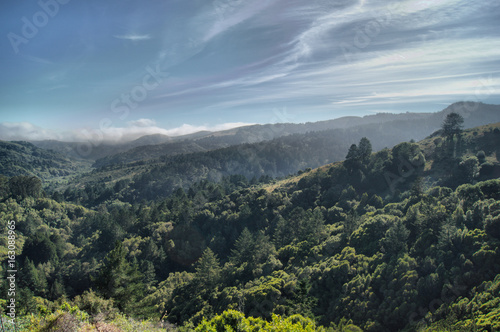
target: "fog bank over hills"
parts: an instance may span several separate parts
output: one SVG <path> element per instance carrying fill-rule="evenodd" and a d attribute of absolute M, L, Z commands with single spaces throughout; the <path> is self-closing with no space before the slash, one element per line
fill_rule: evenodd
<path fill-rule="evenodd" d="M 120 154 L 115 161 L 124 162 L 155 158 L 165 155 L 175 155 L 183 153 L 202 152 L 241 144 L 256 143 L 270 140 L 289 135 L 329 130 L 343 130 L 357 128 L 353 132 L 365 133 L 367 135 L 372 132 L 374 147 L 382 148 L 396 144 L 402 140 L 421 139 L 439 129 L 444 118 L 451 112 L 457 112 L 465 118 L 464 127 L 469 128 L 500 121 L 500 106 L 473 102 L 457 102 L 437 113 L 381 113 L 361 117 L 351 116 L 325 121 L 298 124 L 292 123 L 281 123 L 245 126 L 216 132 L 204 131 L 182 136 L 170 136 L 158 134 L 144 136 L 136 140 L 118 143 L 86 142 L 32 141 L 33 144 L 41 148 L 54 150 L 79 159 L 96 160 Z M 378 137 L 375 131 L 381 133 L 385 138 Z"/>

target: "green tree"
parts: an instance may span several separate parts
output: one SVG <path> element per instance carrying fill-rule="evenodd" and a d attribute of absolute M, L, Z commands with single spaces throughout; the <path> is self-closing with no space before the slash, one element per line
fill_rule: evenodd
<path fill-rule="evenodd" d="M 65 292 L 64 285 L 62 279 L 63 278 L 57 278 L 53 283 L 51 287 L 48 295 L 51 300 L 56 300 L 64 296 L 65 296 Z"/>
<path fill-rule="evenodd" d="M 195 271 L 196 269 L 195 277 L 195 281 L 199 283 L 203 287 L 210 289 L 218 283 L 221 271 L 220 263 L 217 257 L 211 249 L 207 248 L 203 253 L 200 259 L 196 264 Z"/>
<path fill-rule="evenodd" d="M 461 180 L 465 180 L 465 182 L 472 182 L 474 178 L 476 178 L 479 174 L 479 162 L 477 157 L 473 156 L 465 159 L 460 162 L 459 167 L 459 179 Z"/>
<path fill-rule="evenodd" d="M 343 317 L 338 324 L 336 324 L 332 322 L 327 332 L 362 332 L 362 329 L 353 324 L 352 320 L 348 320 L 344 317 Z"/>
<path fill-rule="evenodd" d="M 345 159 L 344 164 L 345 167 L 351 175 L 355 170 L 359 169 L 361 163 L 360 156 L 360 152 L 356 144 L 352 144 L 349 149 Z"/>
<path fill-rule="evenodd" d="M 9 182 L 10 191 L 14 197 L 19 197 L 23 199 L 27 197 L 31 197 L 36 198 L 40 197 L 42 194 L 42 183 L 40 179 L 34 176 L 15 176 L 10 179 Z"/>
<path fill-rule="evenodd" d="M 115 300 L 119 309 L 123 310 L 126 314 L 140 308 L 133 308 L 132 305 L 142 298 L 144 294 L 144 287 L 142 283 L 143 275 L 139 272 L 137 264 L 132 264 L 126 260 L 126 254 L 122 242 L 116 242 L 115 247 L 106 257 L 104 266 L 101 269 L 95 283 L 98 291 L 106 298 Z"/>
<path fill-rule="evenodd" d="M 246 227 L 235 243 L 235 248 L 231 251 L 230 262 L 236 266 L 239 274 L 240 274 L 240 280 L 247 279 L 272 272 L 275 268 L 281 266 L 281 263 L 275 259 L 276 254 L 276 250 L 269 238 L 263 231 L 260 231 L 255 234 L 250 233 Z"/>
<path fill-rule="evenodd" d="M 10 194 L 9 181 L 8 177 L 4 176 L 5 175 L 0 175 L 0 199 L 6 198 Z"/>
<path fill-rule="evenodd" d="M 411 196 L 416 198 L 419 199 L 423 195 L 424 191 L 423 178 L 421 177 L 417 177 L 413 183 L 411 190 Z"/>
<path fill-rule="evenodd" d="M 117 310 L 114 306 L 113 300 L 108 300 L 101 297 L 91 289 L 86 291 L 81 295 L 79 295 L 74 298 L 74 304 L 81 310 L 83 310 L 92 315 L 96 315 L 102 313 L 111 316 L 117 312 Z"/>
<path fill-rule="evenodd" d="M 37 295 L 41 295 L 41 296 L 45 295 L 48 291 L 48 285 L 46 277 L 43 271 L 35 266 L 33 262 L 27 258 L 24 264 L 23 274 L 24 278 L 23 279 L 23 283 L 32 291 Z"/>
<path fill-rule="evenodd" d="M 358 151 L 361 162 L 366 165 L 370 159 L 370 157 L 372 153 L 372 145 L 368 138 L 364 137 L 359 141 Z"/>
<path fill-rule="evenodd" d="M 485 152 L 481 150 L 477 152 L 476 156 L 480 164 L 482 164 L 486 162 L 486 156 Z"/>
<path fill-rule="evenodd" d="M 488 216 L 488 217 L 485 221 L 485 225 L 484 227 L 487 234 L 495 238 L 500 239 L 500 215 L 495 215 L 497 216 Z"/>
<path fill-rule="evenodd" d="M 58 259 L 57 250 L 56 245 L 52 242 L 47 234 L 43 230 L 39 230 L 27 240 L 24 246 L 23 253 L 24 256 L 32 260 L 35 264 L 48 262 L 49 261 L 54 261 Z"/>
<path fill-rule="evenodd" d="M 254 238 L 250 231 L 245 227 L 242 232 L 236 241 L 233 250 L 231 250 L 231 254 L 230 261 L 236 265 L 239 265 L 243 263 L 251 257 L 251 254 L 254 248 Z"/>
<path fill-rule="evenodd" d="M 442 125 L 443 133 L 444 136 L 451 139 L 455 136 L 459 136 L 461 134 L 463 126 L 464 120 L 464 119 L 460 114 L 453 112 L 449 114 L 448 114 L 445 119 Z"/>
<path fill-rule="evenodd" d="M 388 254 L 397 254 L 402 252 L 406 252 L 408 248 L 406 242 L 410 234 L 409 230 L 405 226 L 399 217 L 390 228 L 386 231 L 385 236 L 382 240 L 382 244 Z"/>

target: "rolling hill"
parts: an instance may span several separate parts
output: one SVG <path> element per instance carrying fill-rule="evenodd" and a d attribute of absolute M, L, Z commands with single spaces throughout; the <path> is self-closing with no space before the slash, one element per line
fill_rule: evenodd
<path fill-rule="evenodd" d="M 0 141 L 0 174 L 9 177 L 21 175 L 26 175 L 35 176 L 45 181 L 60 182 L 64 179 L 90 170 L 90 163 L 83 161 L 75 160 L 63 154 L 53 151 L 42 149 L 28 142 L 18 141 L 20 142 L 10 142 Z"/>
<path fill-rule="evenodd" d="M 369 137 L 377 150 L 386 147 L 390 147 L 400 142 L 413 139 L 420 140 L 439 129 L 444 118 L 451 112 L 460 113 L 465 119 L 464 128 L 470 128 L 500 121 L 500 106 L 468 102 L 460 102 L 451 105 L 442 111 L 435 113 L 408 113 L 396 114 L 382 113 L 361 117 L 347 117 L 331 120 L 312 123 L 294 124 L 285 123 L 248 126 L 215 133 L 204 133 L 199 137 L 178 137 L 173 141 L 146 146 L 138 146 L 129 150 L 107 156 L 96 161 L 95 168 L 115 164 L 124 164 L 140 160 L 145 161 L 173 155 L 209 151 L 244 144 L 270 141 L 291 135 L 302 135 L 304 141 L 310 139 L 308 133 L 317 132 L 322 132 L 336 139 L 324 143 L 331 146 L 341 145 L 341 151 L 345 150 L 346 145 L 342 143 L 342 138 L 346 137 L 348 141 L 356 141 L 365 136 Z M 340 153 L 322 160 L 321 162 L 342 160 L 344 156 Z M 311 163 L 306 167 L 312 167 L 320 165 Z M 295 136 L 299 141 L 301 136 Z"/>
<path fill-rule="evenodd" d="M 410 126 L 400 126 L 393 128 L 391 123 L 374 126 L 363 126 L 351 129 L 325 131 L 291 135 L 265 142 L 241 145 L 205 152 L 167 156 L 147 162 L 141 161 L 125 164 L 119 164 L 102 167 L 78 179 L 71 187 L 95 189 L 92 195 L 95 199 L 93 204 L 98 204 L 113 198 L 131 202 L 139 199 L 156 200 L 167 197 L 179 188 L 187 189 L 197 182 L 205 180 L 218 182 L 225 177 L 237 175 L 242 176 L 248 181 L 269 181 L 269 177 L 274 178 L 283 178 L 302 170 L 318 167 L 344 159 L 351 144 L 358 142 L 363 137 L 368 137 L 374 149 L 383 156 L 389 150 L 382 148 L 384 144 L 402 135 L 413 134 L 411 127 L 416 127 L 415 122 Z M 401 182 L 408 183 L 407 178 L 418 174 L 425 177 L 429 184 L 447 185 L 471 176 L 468 172 L 475 172 L 480 176 L 490 176 L 498 171 L 497 151 L 500 144 L 500 138 L 497 134 L 500 124 L 498 123 L 465 131 L 463 140 L 457 148 L 462 149 L 463 155 L 472 158 L 459 167 L 460 161 L 450 159 L 442 138 L 435 133 L 418 144 L 408 142 L 394 146 L 398 154 L 392 158 L 390 166 L 380 160 L 364 166 L 369 170 L 353 179 L 363 184 L 362 188 L 368 192 L 375 186 L 386 186 L 386 191 L 405 190 L 409 188 L 397 188 Z M 426 160 L 426 166 L 399 162 L 400 158 L 408 158 L 409 154 L 416 159 L 416 163 Z M 478 146 L 485 153 L 485 157 L 475 163 L 472 157 L 480 151 L 470 150 Z M 417 147 L 423 151 L 421 156 L 415 154 Z M 79 197 L 78 192 L 74 192 L 71 197 Z M 421 172 L 431 170 L 430 175 Z M 467 171 L 466 167 L 472 167 L 472 171 Z M 371 134 L 377 135 L 375 140 Z"/>
<path fill-rule="evenodd" d="M 386 124 L 393 123 L 392 128 L 405 124 L 412 129 L 407 136 L 396 136 L 386 146 L 396 145 L 399 141 L 412 139 L 420 140 L 439 128 L 445 116 L 452 111 L 460 113 L 465 119 L 465 127 L 468 128 L 500 121 L 500 106 L 471 102 L 458 102 L 437 113 L 402 113 L 398 114 L 382 113 L 361 117 L 349 116 L 336 119 L 311 123 L 294 124 L 290 123 L 280 123 L 246 126 L 218 132 L 210 132 L 206 131 L 182 136 L 170 137 L 162 135 L 148 135 L 132 141 L 115 143 L 103 142 L 92 144 L 84 141 L 84 153 L 79 153 L 79 147 L 83 147 L 81 143 L 52 141 L 34 141 L 33 144 L 44 149 L 50 149 L 67 155 L 73 158 L 96 161 L 97 167 L 113 164 L 127 163 L 142 160 L 149 160 L 168 155 L 176 155 L 182 153 L 197 152 L 213 150 L 241 144 L 256 143 L 294 134 L 305 134 L 309 132 L 352 128 L 371 125 L 374 131 L 381 126 L 386 130 Z M 416 126 L 410 126 L 411 122 Z"/>
<path fill-rule="evenodd" d="M 141 197 L 140 181 L 131 185 L 119 182 L 108 188 L 99 181 L 80 190 L 74 185 L 56 199 L 16 195 L 14 189 L 23 186 L 23 182 L 0 181 L 0 210 L 2 227 L 7 227 L 7 220 L 15 220 L 20 266 L 25 278 L 19 279 L 19 308 L 28 314 L 18 317 L 22 323 L 57 328 L 97 321 L 100 327 L 122 324 L 125 318 L 130 331 L 141 324 L 130 318 L 162 320 L 186 330 L 206 331 L 231 328 L 250 331 L 250 324 L 286 326 L 282 331 L 415 331 L 494 331 L 498 329 L 500 212 L 500 122 L 470 129 L 454 137 L 436 133 L 419 142 L 400 142 L 392 148 L 370 153 L 365 140 L 359 142 L 357 151 L 351 148 L 345 161 L 325 165 L 279 181 L 252 184 L 242 176 L 233 176 L 220 182 L 198 181 L 187 190 L 179 189 L 167 197 L 148 202 Z M 3 238 L 0 256 L 7 258 L 7 240 Z M 162 182 L 161 172 L 148 180 Z"/>

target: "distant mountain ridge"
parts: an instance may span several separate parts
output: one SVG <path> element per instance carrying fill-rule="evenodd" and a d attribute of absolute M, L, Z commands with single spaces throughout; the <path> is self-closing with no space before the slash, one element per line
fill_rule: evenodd
<path fill-rule="evenodd" d="M 349 116 L 336 119 L 311 123 L 297 124 L 285 123 L 247 126 L 214 133 L 207 133 L 199 138 L 178 140 L 146 146 L 140 146 L 96 160 L 95 167 L 101 167 L 109 165 L 151 160 L 166 156 L 173 156 L 181 154 L 205 152 L 242 144 L 265 142 L 295 134 L 304 135 L 304 140 L 306 140 L 307 133 L 334 130 L 349 130 L 341 133 L 356 141 L 360 139 L 359 135 L 365 135 L 373 141 L 374 148 L 378 150 L 384 147 L 390 147 L 402 141 L 413 139 L 418 140 L 422 139 L 439 129 L 446 115 L 452 112 L 457 112 L 465 118 L 464 128 L 470 128 L 500 121 L 500 105 L 489 105 L 480 103 L 464 102 L 458 102 L 437 113 L 403 113 L 399 114 L 381 113 L 360 117 Z M 334 156 L 333 161 L 340 160 L 344 157 Z"/>
<path fill-rule="evenodd" d="M 0 173 L 9 176 L 20 174 L 36 175 L 43 179 L 52 179 L 62 176 L 81 175 L 72 184 L 81 187 L 97 184 L 108 186 L 121 182 L 120 187 L 129 182 L 132 196 L 154 199 L 159 191 L 163 197 L 179 187 L 187 188 L 194 182 L 206 179 L 216 182 L 225 176 L 240 175 L 248 179 L 264 177 L 284 177 L 302 170 L 344 160 L 350 145 L 365 137 L 371 141 L 374 152 L 412 139 L 418 141 L 432 134 L 441 127 L 443 119 L 452 111 L 458 112 L 464 116 L 466 128 L 483 124 L 500 122 L 500 106 L 472 103 L 456 103 L 437 113 L 415 113 L 370 115 L 362 118 L 350 117 L 316 123 L 259 125 L 244 127 L 213 133 L 205 132 L 174 138 L 162 135 L 145 136 L 120 147 L 133 147 L 123 152 L 97 160 L 94 164 L 95 169 L 89 173 L 91 160 L 72 159 L 71 152 L 62 153 L 41 149 L 30 143 L 5 142 L 4 154 L 1 159 L 2 167 Z M 104 153 L 108 149 L 119 152 L 119 146 L 99 146 L 98 153 Z M 63 150 L 72 148 L 60 142 L 44 142 L 48 145 L 56 145 Z M 58 190 L 66 188 L 62 183 L 57 186 Z M 10 153 L 8 149 L 14 149 L 15 154 Z M 36 158 L 43 156 L 42 161 Z"/>
<path fill-rule="evenodd" d="M 202 180 L 219 181 L 224 177 L 233 176 L 242 176 L 249 180 L 269 177 L 274 178 L 284 177 L 309 168 L 315 168 L 335 162 L 344 160 L 351 144 L 359 142 L 362 137 L 366 137 L 371 141 L 374 152 L 386 147 L 391 148 L 397 144 L 410 141 L 411 139 L 420 140 L 421 129 L 426 128 L 432 135 L 435 128 L 440 126 L 441 119 L 424 119 L 409 121 L 402 120 L 361 126 L 345 129 L 335 129 L 284 136 L 268 141 L 250 144 L 242 144 L 225 148 L 191 153 L 180 153 L 176 155 L 165 155 L 159 158 L 126 163 L 111 164 L 100 167 L 91 173 L 80 178 L 78 186 L 94 185 L 109 186 L 120 183 L 117 187 L 128 186 L 122 199 L 129 201 L 139 198 L 149 200 L 167 196 L 179 188 L 189 188 L 192 184 Z M 496 129 L 500 122 L 494 125 Z"/>
<path fill-rule="evenodd" d="M 88 154 L 84 155 L 78 153 L 78 148 L 81 143 L 73 142 L 47 141 L 31 141 L 38 147 L 63 153 L 73 158 L 97 161 L 96 167 L 112 164 L 154 159 L 166 155 L 176 155 L 180 153 L 187 153 L 207 151 L 241 144 L 262 142 L 293 134 L 305 134 L 309 132 L 336 129 L 343 129 L 366 125 L 372 125 L 396 121 L 424 121 L 425 128 L 422 128 L 422 133 L 413 139 L 422 139 L 439 128 L 445 116 L 451 112 L 459 112 L 465 119 L 465 127 L 469 128 L 489 123 L 500 121 L 500 106 L 471 102 L 458 102 L 437 113 L 379 113 L 362 117 L 348 116 L 330 120 L 297 124 L 291 123 L 282 123 L 245 126 L 217 132 L 204 131 L 186 135 L 173 137 L 157 134 L 144 136 L 132 141 L 119 143 L 112 143 L 104 142 L 93 145 Z"/>
<path fill-rule="evenodd" d="M 271 141 L 241 145 L 205 152 L 167 156 L 148 162 L 140 162 L 102 167 L 80 177 L 69 187 L 59 188 L 71 201 L 85 196 L 82 190 L 76 192 L 73 188 L 87 188 L 91 194 L 90 207 L 116 199 L 127 202 L 164 199 L 180 189 L 188 190 L 196 183 L 211 182 L 219 182 L 224 179 L 236 182 L 273 182 L 273 178 L 285 184 L 289 184 L 291 179 L 301 180 L 294 174 L 304 174 L 315 168 L 328 169 L 337 161 L 344 160 L 350 145 L 359 141 L 354 137 L 362 137 L 368 132 L 360 130 L 367 127 L 374 131 L 374 126 L 360 126 L 358 132 L 348 133 L 349 129 L 338 129 L 285 136 Z M 401 192 L 410 189 L 408 177 L 422 174 L 431 185 L 447 185 L 463 181 L 462 176 L 474 176 L 480 181 L 500 173 L 500 122 L 464 130 L 460 151 L 464 152 L 463 159 L 450 159 L 449 145 L 443 143 L 444 138 L 436 135 L 430 136 L 418 143 L 402 141 L 390 148 L 374 153 L 381 158 L 375 158 L 363 171 L 371 176 L 368 180 L 362 175 L 350 177 L 352 181 L 363 183 L 365 191 L 373 191 L 372 184 L 384 189 L 386 194 L 390 194 L 400 187 Z M 400 132 L 391 135 L 389 123 L 380 127 L 386 134 L 386 139 L 390 140 L 404 132 L 409 131 L 409 127 L 399 128 Z M 419 160 L 413 164 L 402 162 L 401 156 L 413 162 Z M 477 171 L 472 170 L 466 175 L 470 165 L 474 166 Z M 410 172 L 406 174 L 407 169 L 401 165 L 410 165 Z M 308 200 L 306 191 L 302 200 Z M 479 150 L 485 155 L 481 160 Z M 373 142 L 373 146 L 380 145 L 380 142 Z M 477 165 L 469 164 L 475 160 Z M 451 160 L 454 167 L 449 166 Z M 335 145 L 331 142 L 341 142 Z M 347 178 L 341 181 L 351 181 Z M 335 161 L 334 156 L 340 157 Z M 419 150 L 423 155 L 419 156 Z"/>

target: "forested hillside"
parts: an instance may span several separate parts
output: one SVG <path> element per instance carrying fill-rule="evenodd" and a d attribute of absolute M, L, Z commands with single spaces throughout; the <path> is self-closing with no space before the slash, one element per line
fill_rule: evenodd
<path fill-rule="evenodd" d="M 86 188 L 46 194 L 40 185 L 33 187 L 34 178 L 21 176 L 0 178 L 0 221 L 2 229 L 7 229 L 7 221 L 16 221 L 16 248 L 19 273 L 17 301 L 20 324 L 47 329 L 96 329 L 150 331 L 168 328 L 181 331 L 257 331 L 494 331 L 499 329 L 500 249 L 500 127 L 499 123 L 463 131 L 445 130 L 417 143 L 407 142 L 373 153 L 374 142 L 366 138 L 352 140 L 343 152 L 345 160 L 279 180 L 266 177 L 252 182 L 245 171 L 265 161 L 289 162 L 294 152 L 285 142 L 293 136 L 274 141 L 274 149 L 249 145 L 256 153 L 247 155 L 248 168 L 225 160 L 228 151 L 245 156 L 239 149 L 162 159 L 163 165 L 150 169 L 143 164 L 145 181 L 123 171 L 131 179 L 116 182 L 111 186 L 87 183 Z M 175 164 L 191 177 L 189 186 L 180 186 L 170 195 L 155 194 L 173 185 L 161 182 Z M 198 176 L 194 164 L 200 169 L 218 170 L 215 160 L 241 174 L 218 174 L 215 182 Z M 146 183 L 157 190 L 149 197 L 137 183 Z M 0 255 L 2 261 L 7 258 L 6 239 L 4 235 Z M 319 154 L 331 146 L 318 146 L 306 141 Z M 8 284 L 2 282 L 2 294 L 6 294 Z M 128 321 L 123 315 L 136 318 Z M 318 164 L 325 160 L 317 157 Z"/>
<path fill-rule="evenodd" d="M 10 142 L 0 141 L 0 174 L 6 176 L 28 175 L 35 176 L 49 183 L 60 181 L 69 176 L 80 174 L 90 169 L 90 164 L 86 162 L 77 161 L 57 152 L 39 148 L 32 144 L 27 142 Z"/>
<path fill-rule="evenodd" d="M 470 128 L 500 121 L 500 106 L 469 102 L 459 102 L 451 105 L 442 111 L 435 113 L 406 113 L 398 114 L 382 113 L 361 117 L 347 117 L 326 121 L 300 124 L 282 123 L 248 126 L 216 133 L 201 133 L 199 138 L 192 135 L 185 137 L 172 138 L 170 142 L 145 146 L 137 141 L 132 142 L 138 147 L 125 151 L 107 156 L 96 161 L 95 166 L 98 167 L 129 163 L 137 161 L 151 161 L 158 158 L 181 154 L 208 151 L 239 145 L 271 141 L 270 149 L 276 149 L 273 143 L 290 145 L 301 153 L 306 153 L 312 149 L 316 152 L 323 151 L 321 145 L 330 146 L 332 150 L 325 150 L 321 158 L 327 160 L 321 163 L 317 163 L 312 155 L 299 161 L 310 167 L 315 167 L 329 162 L 343 160 L 343 153 L 352 141 L 356 141 L 363 137 L 369 137 L 372 141 L 376 150 L 386 147 L 391 147 L 402 141 L 422 139 L 439 129 L 442 121 L 450 112 L 456 112 L 464 117 L 464 128 Z M 287 174 L 297 171 L 296 167 L 292 166 L 288 169 L 279 168 L 278 172 Z M 300 141 L 309 141 L 308 145 L 301 145 Z M 283 138 L 278 138 L 293 135 L 293 139 Z"/>
<path fill-rule="evenodd" d="M 339 134 L 346 134 L 351 135 L 351 131 L 358 134 L 357 139 L 370 134 L 376 148 L 391 147 L 400 142 L 412 139 L 419 140 L 429 135 L 440 127 L 442 120 L 452 111 L 460 114 L 465 118 L 464 127 L 470 128 L 500 121 L 500 106 L 473 102 L 456 102 L 440 112 L 432 113 L 380 113 L 362 117 L 350 116 L 324 121 L 298 124 L 292 123 L 280 123 L 294 118 L 284 110 L 274 110 L 271 116 L 272 124 L 258 125 L 251 125 L 218 132 L 204 131 L 181 136 L 150 135 L 131 141 L 124 141 L 111 142 L 103 140 L 81 142 L 37 141 L 30 142 L 39 147 L 58 152 L 74 159 L 95 161 L 95 166 L 99 167 L 141 161 L 150 161 L 165 156 L 214 150 L 242 144 L 249 144 L 267 141 L 290 135 L 299 135 L 315 132 L 334 130 L 334 138 Z M 98 131 L 93 135 L 89 133 L 89 138 L 97 139 L 103 134 Z M 382 133 L 381 129 L 391 132 L 392 136 L 386 132 L 379 139 L 378 134 Z"/>
<path fill-rule="evenodd" d="M 179 188 L 186 190 L 194 183 L 201 180 L 218 181 L 224 176 L 241 175 L 254 182 L 267 177 L 284 177 L 309 168 L 314 168 L 344 159 L 351 143 L 359 141 L 363 137 L 367 137 L 372 143 L 372 150 L 380 150 L 387 146 L 395 145 L 394 139 L 401 136 L 412 137 L 413 129 L 419 127 L 414 124 L 406 126 L 391 123 L 374 126 L 352 128 L 348 130 L 337 130 L 314 132 L 302 135 L 291 135 L 265 142 L 235 146 L 211 151 L 167 156 L 147 162 L 138 162 L 102 167 L 78 180 L 76 188 L 73 184 L 67 188 L 62 187 L 61 190 L 68 199 L 80 198 L 82 203 L 94 205 L 111 198 L 131 202 L 142 199 L 150 200 L 166 197 Z M 443 169 L 448 169 L 446 158 Z M 380 179 L 370 179 L 374 181 L 380 181 Z"/>

